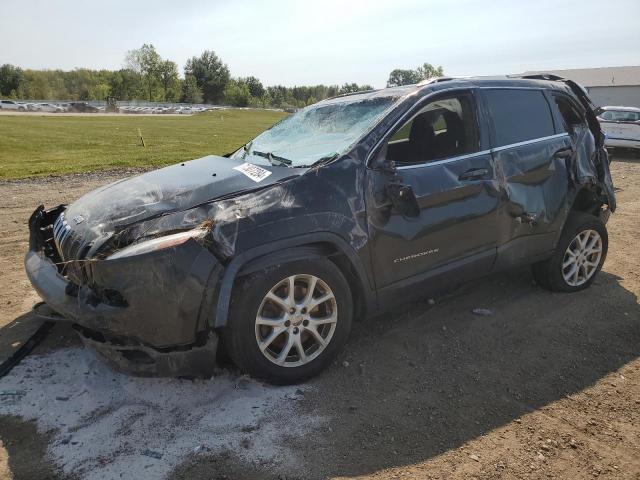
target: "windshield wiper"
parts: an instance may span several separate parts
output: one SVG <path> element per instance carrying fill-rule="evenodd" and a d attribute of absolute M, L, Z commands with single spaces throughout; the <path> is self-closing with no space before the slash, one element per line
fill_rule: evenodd
<path fill-rule="evenodd" d="M 310 168 L 317 165 L 331 162 L 340 156 L 338 153 L 334 153 L 330 154 L 320 158 L 309 165 L 304 165 L 298 167 L 302 168 Z"/>
<path fill-rule="evenodd" d="M 250 150 L 252 146 L 253 141 L 250 141 L 250 142 L 244 145 L 243 148 L 242 159 L 245 159 Z"/>
<path fill-rule="evenodd" d="M 260 152 L 253 150 L 251 154 L 265 158 L 267 158 L 272 165 L 281 166 L 292 166 L 292 161 L 286 158 L 274 155 L 270 152 Z"/>

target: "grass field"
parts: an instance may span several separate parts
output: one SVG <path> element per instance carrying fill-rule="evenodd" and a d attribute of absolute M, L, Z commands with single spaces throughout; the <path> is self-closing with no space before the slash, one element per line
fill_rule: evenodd
<path fill-rule="evenodd" d="M 234 150 L 286 115 L 282 112 L 255 110 L 222 110 L 197 115 L 180 117 L 148 116 L 42 116 L 14 115 L 0 116 L 0 179 L 10 179 L 41 175 L 92 171 L 103 169 L 149 166 L 160 166 L 212 154 L 223 154 Z M 144 138 L 147 147 L 142 147 L 138 134 L 139 128 Z"/>

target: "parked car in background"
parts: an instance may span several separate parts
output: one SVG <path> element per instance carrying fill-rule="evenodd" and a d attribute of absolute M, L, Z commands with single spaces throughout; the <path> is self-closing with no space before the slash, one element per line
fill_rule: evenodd
<path fill-rule="evenodd" d="M 72 102 L 68 104 L 67 111 L 73 112 L 84 113 L 96 113 L 99 111 L 98 108 L 93 106 L 86 102 Z"/>
<path fill-rule="evenodd" d="M 0 109 L 7 110 L 24 111 L 26 110 L 26 106 L 22 104 L 20 104 L 12 100 L 0 100 Z"/>
<path fill-rule="evenodd" d="M 633 149 L 638 157 L 640 157 L 640 108 L 617 106 L 605 106 L 597 110 L 598 119 L 602 129 L 606 136 L 605 145 L 608 148 L 618 148 Z"/>
<path fill-rule="evenodd" d="M 25 264 L 30 281 L 49 307 L 76 325 L 83 339 L 122 369 L 147 374 L 183 375 L 212 370 L 219 338 L 231 359 L 245 372 L 278 383 L 297 383 L 328 367 L 347 340 L 353 321 L 387 311 L 474 278 L 516 266 L 531 265 L 537 284 L 554 291 L 576 292 L 591 286 L 605 261 L 608 246 L 606 214 L 615 210 L 615 196 L 602 132 L 587 94 L 570 80 L 536 78 L 446 79 L 337 97 L 303 108 L 226 156 L 212 155 L 129 178 L 88 193 L 68 206 L 38 207 L 29 220 L 30 242 Z"/>
<path fill-rule="evenodd" d="M 45 112 L 52 113 L 56 113 L 65 112 L 64 108 L 61 107 L 57 105 L 49 103 L 36 103 L 38 104 L 34 104 L 35 111 Z"/>

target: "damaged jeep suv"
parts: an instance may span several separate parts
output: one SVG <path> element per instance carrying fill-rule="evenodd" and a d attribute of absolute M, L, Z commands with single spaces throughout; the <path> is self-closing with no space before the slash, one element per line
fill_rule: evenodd
<path fill-rule="evenodd" d="M 208 156 L 119 181 L 87 194 L 70 205 L 36 210 L 30 220 L 30 249 L 26 257 L 27 276 L 46 303 L 46 316 L 72 321 L 83 339 L 117 366 L 141 374 L 181 375 L 211 372 L 219 343 L 241 370 L 275 383 L 292 383 L 308 378 L 329 365 L 346 341 L 354 318 L 363 318 L 470 279 L 518 265 L 531 264 L 536 283 L 553 290 L 572 293 L 591 285 L 607 254 L 606 220 L 616 205 L 602 133 L 588 97 L 577 84 L 557 77 L 435 79 L 421 84 L 360 93 L 329 99 L 296 112 L 226 157 Z"/>

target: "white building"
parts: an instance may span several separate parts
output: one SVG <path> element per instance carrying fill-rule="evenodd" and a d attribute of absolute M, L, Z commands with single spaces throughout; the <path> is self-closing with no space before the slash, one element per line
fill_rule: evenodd
<path fill-rule="evenodd" d="M 621 67 L 612 67 L 577 69 L 555 70 L 540 72 L 526 72 L 525 74 L 547 73 L 560 76 L 574 81 L 586 88 L 595 105 L 600 106 L 630 106 L 640 108 L 640 66 L 625 66 Z"/>

